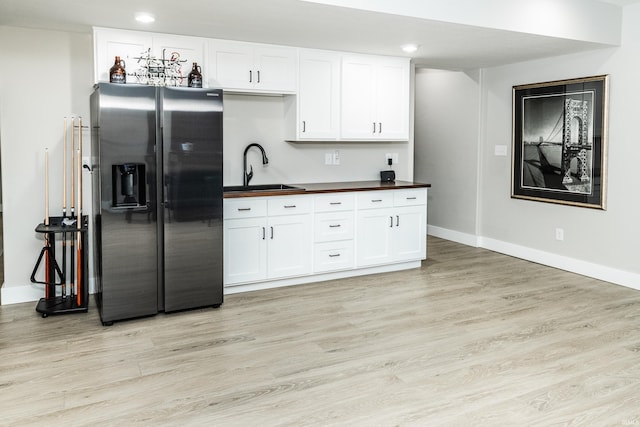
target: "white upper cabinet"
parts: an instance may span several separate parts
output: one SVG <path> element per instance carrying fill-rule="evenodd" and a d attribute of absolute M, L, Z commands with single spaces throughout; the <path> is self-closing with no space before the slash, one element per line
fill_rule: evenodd
<path fill-rule="evenodd" d="M 409 60 L 402 58 L 391 58 L 362 55 L 344 55 L 342 63 L 341 138 L 347 140 L 398 140 L 405 141 L 409 139 Z"/>
<path fill-rule="evenodd" d="M 339 135 L 340 69 L 341 56 L 339 53 L 313 50 L 301 50 L 299 54 L 299 80 L 297 100 L 297 121 L 295 125 L 297 140 L 337 140 Z"/>
<path fill-rule="evenodd" d="M 239 42 L 211 40 L 209 65 L 213 70 L 213 77 L 225 90 L 241 92 L 290 93 L 295 93 L 297 84 L 296 75 L 296 49 L 285 47 Z"/>
<path fill-rule="evenodd" d="M 187 79 L 194 62 L 201 66 L 204 82 L 208 73 L 204 66 L 205 60 L 207 40 L 203 38 L 149 33 L 144 32 L 94 28 L 95 68 L 95 82 L 109 82 L 109 70 L 113 65 L 116 54 L 124 61 L 127 74 L 127 83 L 138 83 L 138 79 L 133 74 L 142 69 L 144 61 L 140 59 L 148 53 L 159 60 L 170 60 L 173 56 L 180 65 L 178 74 L 182 77 L 176 82 L 180 86 L 187 86 Z"/>
<path fill-rule="evenodd" d="M 115 56 L 119 56 L 125 63 L 125 69 L 127 73 L 131 73 L 139 67 L 137 60 L 142 54 L 152 47 L 152 38 L 151 34 L 142 32 L 94 28 L 94 74 L 95 82 L 109 82 L 109 70 L 114 64 Z M 135 77 L 127 76 L 127 83 L 136 83 Z"/>
<path fill-rule="evenodd" d="M 207 45 L 207 40 L 203 38 L 169 35 L 162 35 L 158 36 L 154 35 L 153 40 L 153 46 L 152 50 L 157 58 L 163 58 L 167 60 L 174 56 L 179 61 L 182 78 L 179 86 L 188 86 L 188 76 L 192 69 L 195 61 L 201 68 L 203 79 L 203 85 L 208 81 L 207 76 L 211 74 L 205 65 L 206 61 Z"/>

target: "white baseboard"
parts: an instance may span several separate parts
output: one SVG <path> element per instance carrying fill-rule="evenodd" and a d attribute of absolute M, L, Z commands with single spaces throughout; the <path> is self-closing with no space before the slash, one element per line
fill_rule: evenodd
<path fill-rule="evenodd" d="M 229 286 L 225 286 L 224 291 L 224 295 L 260 290 L 318 282 L 352 277 L 373 274 L 398 271 L 421 267 L 421 260 L 370 267 L 326 273 L 316 274 L 269 281 Z"/>
<path fill-rule="evenodd" d="M 427 225 L 427 234 L 436 237 L 475 247 L 479 247 L 480 244 L 478 236 L 473 235 L 430 225 Z"/>
<path fill-rule="evenodd" d="M 4 305 L 28 302 L 35 302 L 44 296 L 44 289 L 43 285 L 28 285 L 10 286 L 5 283 L 0 289 L 1 291 L 0 302 Z"/>
<path fill-rule="evenodd" d="M 5 305 L 30 302 L 36 302 L 43 298 L 45 293 L 44 289 L 44 285 L 28 283 L 30 284 L 11 285 L 6 283 L 0 288 L 0 299 L 1 305 Z M 94 280 L 91 276 L 89 279 L 89 295 L 95 293 L 95 284 Z"/>
<path fill-rule="evenodd" d="M 640 274 L 633 273 L 577 259 L 559 255 L 514 244 L 498 240 L 463 233 L 429 225 L 427 234 L 437 237 L 476 247 L 483 248 L 518 258 L 589 277 L 634 289 L 640 291 Z"/>
<path fill-rule="evenodd" d="M 508 255 L 545 265 L 589 277 L 605 281 L 637 290 L 640 290 L 640 274 L 633 273 L 573 258 L 542 251 L 497 240 L 486 238 L 480 238 L 480 247 Z"/>

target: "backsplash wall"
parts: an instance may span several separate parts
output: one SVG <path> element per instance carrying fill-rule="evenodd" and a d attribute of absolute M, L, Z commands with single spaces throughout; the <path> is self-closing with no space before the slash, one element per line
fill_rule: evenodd
<path fill-rule="evenodd" d="M 398 153 L 399 163 L 393 166 L 398 180 L 412 180 L 408 173 L 413 162 L 413 155 L 407 142 L 359 142 L 339 143 L 335 142 L 293 143 L 285 141 L 284 116 L 285 106 L 284 97 L 224 94 L 224 185 L 242 185 L 243 163 L 243 151 L 250 142 L 259 142 L 264 148 L 270 163 L 263 167 L 259 150 L 251 149 L 248 154 L 248 165 L 253 164 L 254 176 L 250 184 L 273 183 L 302 183 L 340 181 L 379 180 L 379 171 L 388 169 L 385 160 L 385 153 Z M 325 165 L 325 154 L 339 149 L 340 165 Z"/>

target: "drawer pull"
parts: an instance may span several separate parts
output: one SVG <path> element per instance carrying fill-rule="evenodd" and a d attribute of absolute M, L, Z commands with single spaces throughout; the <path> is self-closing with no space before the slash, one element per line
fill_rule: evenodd
<path fill-rule="evenodd" d="M 329 225 L 329 228 L 337 228 L 341 227 L 341 224 L 337 224 L 333 225 Z"/>
<path fill-rule="evenodd" d="M 371 202 L 373 203 L 382 202 L 382 199 L 372 199 Z"/>
<path fill-rule="evenodd" d="M 284 205 L 284 208 L 288 209 L 291 208 L 296 208 L 296 205 Z"/>
<path fill-rule="evenodd" d="M 239 208 L 236 210 L 241 211 L 249 211 L 252 209 L 250 208 Z"/>
<path fill-rule="evenodd" d="M 343 203 L 341 202 L 330 202 L 330 205 L 340 205 Z"/>
<path fill-rule="evenodd" d="M 262 227 L 262 240 L 266 240 L 266 231 L 265 227 Z"/>
<path fill-rule="evenodd" d="M 332 258 L 338 257 L 340 256 L 339 252 L 338 254 L 329 254 L 329 257 Z"/>
<path fill-rule="evenodd" d="M 418 198 L 416 197 L 407 197 L 406 200 L 415 200 Z"/>

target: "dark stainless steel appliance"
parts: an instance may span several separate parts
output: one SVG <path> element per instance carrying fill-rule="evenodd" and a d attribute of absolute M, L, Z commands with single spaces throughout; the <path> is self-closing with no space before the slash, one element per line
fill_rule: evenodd
<path fill-rule="evenodd" d="M 96 298 L 103 323 L 166 312 L 206 306 L 218 306 L 223 302 L 222 213 L 222 90 L 109 84 L 103 83 L 96 86 L 91 98 L 92 123 L 94 254 L 97 293 Z"/>

